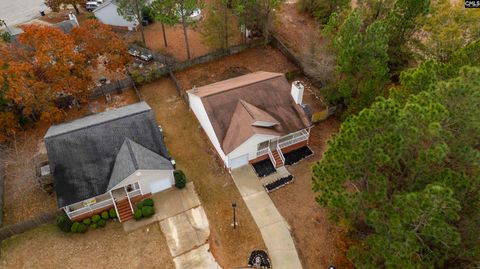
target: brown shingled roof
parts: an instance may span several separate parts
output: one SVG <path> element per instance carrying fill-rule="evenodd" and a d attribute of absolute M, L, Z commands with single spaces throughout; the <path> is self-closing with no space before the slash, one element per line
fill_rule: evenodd
<path fill-rule="evenodd" d="M 254 134 L 268 134 L 278 136 L 282 136 L 308 127 L 310 123 L 302 108 L 295 103 L 290 93 L 291 86 L 283 74 L 266 72 L 257 72 L 207 85 L 188 92 L 200 97 L 218 139 L 225 153 L 228 154 Z M 271 127 L 256 127 L 251 124 L 256 121 L 279 123 Z"/>

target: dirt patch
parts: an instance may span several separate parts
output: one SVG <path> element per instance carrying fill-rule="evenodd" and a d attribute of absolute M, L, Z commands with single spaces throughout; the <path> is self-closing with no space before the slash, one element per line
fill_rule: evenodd
<path fill-rule="evenodd" d="M 41 189 L 35 178 L 35 165 L 41 160 L 47 159 L 45 146 L 43 142 L 43 137 L 51 124 L 42 122 L 38 122 L 35 126 L 28 126 L 25 131 L 17 134 L 14 141 L 6 151 L 5 158 L 5 180 L 4 203 L 4 226 L 15 223 L 27 220 L 41 213 L 57 211 L 57 206 L 55 194 L 48 194 Z M 89 114 L 95 113 L 137 102 L 138 100 L 133 90 L 127 90 L 122 95 L 113 94 L 111 103 L 107 103 L 104 97 L 91 101 L 88 105 L 84 105 L 79 109 L 74 108 L 67 111 L 66 120 L 71 120 L 79 118 Z"/>
<path fill-rule="evenodd" d="M 155 23 L 145 27 L 145 37 L 147 45 L 152 50 L 169 55 L 180 61 L 187 60 L 187 55 L 183 29 L 180 23 L 173 26 L 165 26 L 168 47 L 165 48 L 161 26 L 159 23 Z M 207 54 L 212 51 L 209 47 L 203 44 L 202 38 L 199 28 L 200 30 L 201 25 L 197 25 L 196 27 L 188 27 L 187 30 L 190 50 L 191 58 L 193 58 Z"/>
<path fill-rule="evenodd" d="M 244 203 L 230 176 L 219 163 L 213 148 L 209 143 L 208 139 L 199 127 L 199 123 L 182 99 L 178 96 L 172 81 L 165 78 L 140 88 L 141 93 L 145 100 L 155 111 L 157 119 L 164 131 L 167 148 L 177 163 L 177 168 L 182 169 L 189 180 L 193 181 L 207 215 L 211 228 L 210 245 L 215 258 L 223 268 L 231 268 L 245 266 L 251 251 L 257 249 L 265 249 L 260 233 L 256 225 Z M 232 212 L 231 203 L 235 199 L 237 203 L 237 220 L 240 224 L 234 231 L 230 225 L 232 221 Z"/>
<path fill-rule="evenodd" d="M 328 219 L 327 211 L 315 202 L 315 194 L 312 190 L 311 176 L 311 166 L 317 161 L 321 159 L 323 153 L 327 146 L 326 141 L 339 130 L 339 123 L 336 119 L 330 118 L 330 119 L 316 126 L 311 130 L 309 146 L 314 151 L 315 155 L 307 158 L 296 164 L 287 168 L 295 177 L 295 182 L 269 194 L 279 211 L 284 216 L 291 227 L 297 249 L 305 269 L 327 268 L 330 265 L 335 265 L 339 268 L 346 268 L 344 262 L 345 258 L 337 245 L 340 235 L 339 229 L 332 223 Z"/>
<path fill-rule="evenodd" d="M 260 47 L 247 50 L 237 54 L 228 56 L 213 62 L 197 65 L 193 67 L 176 73 L 177 78 L 185 90 L 189 90 L 194 86 L 204 86 L 224 79 L 230 75 L 243 74 L 242 72 L 237 72 L 235 73 L 228 70 L 239 70 L 255 72 L 258 71 L 266 71 L 284 73 L 291 71 L 296 70 L 295 65 L 288 61 L 280 51 L 268 46 L 269 47 Z"/>
<path fill-rule="evenodd" d="M 276 17 L 276 21 L 274 29 L 275 34 L 282 40 L 288 43 L 289 48 L 300 54 L 310 52 L 317 46 L 324 43 L 324 40 L 320 33 L 320 30 L 315 21 L 311 16 L 300 14 L 298 13 L 296 3 L 286 2 L 281 7 Z"/>
<path fill-rule="evenodd" d="M 110 221 L 105 228 L 88 231 L 84 234 L 65 234 L 53 225 L 46 225 L 3 241 L 2 248 L 1 264 L 3 268 L 88 268 L 92 267 L 101 268 L 164 268 L 168 269 L 175 268 L 163 235 L 157 222 L 144 228 L 128 233 L 124 232 L 121 223 Z"/>

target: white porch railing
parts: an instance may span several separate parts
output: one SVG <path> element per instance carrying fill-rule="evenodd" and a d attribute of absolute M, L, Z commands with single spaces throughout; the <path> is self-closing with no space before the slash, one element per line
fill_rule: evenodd
<path fill-rule="evenodd" d="M 304 129 L 298 132 L 294 133 L 292 138 L 285 141 L 279 142 L 278 142 L 277 147 L 277 149 L 281 149 L 300 142 L 303 141 L 308 140 L 309 136 L 309 130 Z M 265 148 L 258 150 L 256 156 L 259 157 L 269 153 L 270 149 L 270 145 Z M 281 138 L 280 138 L 276 141 L 281 141 L 283 139 Z"/>
<path fill-rule="evenodd" d="M 142 194 L 140 189 L 138 189 L 128 192 L 129 199 L 130 198 L 132 198 L 138 196 Z"/>
<path fill-rule="evenodd" d="M 308 140 L 309 136 L 309 132 L 305 130 L 302 130 L 300 135 L 296 136 L 291 139 L 277 144 L 277 147 L 281 149 L 289 146 L 300 142 L 303 141 Z"/>
<path fill-rule="evenodd" d="M 283 154 L 279 145 L 278 143 L 277 145 L 277 149 L 276 147 L 277 152 L 279 155 L 282 161 L 282 164 L 285 164 L 285 158 Z"/>
<path fill-rule="evenodd" d="M 268 153 L 269 151 L 269 147 L 267 147 L 263 149 L 257 151 L 257 157 L 263 156 L 264 155 Z"/>
<path fill-rule="evenodd" d="M 275 167 L 276 167 L 276 163 L 275 158 L 274 158 L 270 149 L 269 147 L 268 150 L 268 154 L 270 158 L 270 159 L 272 162 L 274 166 Z"/>
<path fill-rule="evenodd" d="M 82 208 L 69 212 L 67 212 L 67 215 L 71 218 L 73 218 L 86 213 L 92 212 L 96 210 L 113 204 L 113 203 L 112 199 L 106 199 L 108 200 L 101 201 L 94 204 L 88 205 Z"/>

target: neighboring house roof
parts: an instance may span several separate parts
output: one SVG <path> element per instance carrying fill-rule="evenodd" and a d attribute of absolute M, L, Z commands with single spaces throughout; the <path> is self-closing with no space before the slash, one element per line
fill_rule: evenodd
<path fill-rule="evenodd" d="M 93 11 L 94 13 L 98 11 L 111 4 L 116 5 L 117 3 L 117 1 L 113 0 L 107 0 L 105 1 L 99 6 L 94 10 Z"/>
<path fill-rule="evenodd" d="M 231 152 L 254 134 L 265 134 L 281 136 L 309 127 L 310 123 L 301 106 L 295 103 L 291 95 L 291 86 L 283 74 L 267 72 L 257 72 L 222 81 L 188 91 L 189 93 L 200 97 L 219 142 L 226 154 Z M 261 127 L 254 122 L 271 123 L 269 127 Z"/>
<path fill-rule="evenodd" d="M 131 140 L 126 138 L 119 151 L 115 159 L 114 167 L 113 168 L 107 190 L 110 190 L 123 180 L 138 170 L 174 170 L 171 161 Z"/>
<path fill-rule="evenodd" d="M 131 165 L 135 168 L 134 159 L 139 167 L 153 167 L 158 164 L 158 171 L 165 168 L 163 158 L 152 156 L 152 152 L 169 158 L 168 154 L 163 142 L 163 135 L 160 131 L 152 110 L 144 101 L 131 105 L 89 116 L 76 120 L 58 125 L 52 125 L 45 136 L 45 141 L 51 169 L 55 180 L 55 187 L 59 208 L 105 193 L 112 182 L 125 179 L 121 178 L 111 179 L 116 161 Z M 127 142 L 132 150 L 134 158 L 123 153 L 118 156 L 127 139 L 136 143 Z M 123 176 L 128 173 L 126 168 L 123 174 L 117 169 L 116 174 Z"/>
<path fill-rule="evenodd" d="M 55 24 L 54 27 L 56 27 L 63 31 L 66 34 L 70 34 L 73 29 L 73 28 L 77 27 L 77 25 L 75 21 L 71 20 L 66 20 Z"/>

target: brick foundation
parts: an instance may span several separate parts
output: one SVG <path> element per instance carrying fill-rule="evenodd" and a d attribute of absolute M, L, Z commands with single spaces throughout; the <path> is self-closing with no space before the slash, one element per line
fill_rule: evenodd
<path fill-rule="evenodd" d="M 114 208 L 113 204 L 95 210 L 91 212 L 88 212 L 77 216 L 71 219 L 73 221 L 80 221 L 84 219 L 92 216 L 97 214 L 101 214 L 102 212 L 110 210 L 112 208 Z M 150 193 L 146 193 L 148 194 L 141 195 L 131 198 L 132 207 L 134 204 L 144 199 L 151 197 L 153 195 Z"/>
<path fill-rule="evenodd" d="M 297 149 L 301 148 L 308 145 L 308 140 L 306 140 L 289 146 L 281 149 L 282 153 L 285 154 Z M 253 164 L 270 158 L 268 154 L 265 154 L 249 161 L 249 164 Z"/>

